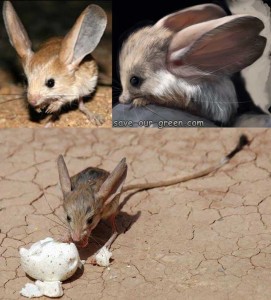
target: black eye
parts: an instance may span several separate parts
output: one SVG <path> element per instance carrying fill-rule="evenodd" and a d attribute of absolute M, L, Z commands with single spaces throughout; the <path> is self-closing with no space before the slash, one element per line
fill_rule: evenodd
<path fill-rule="evenodd" d="M 67 216 L 67 221 L 70 222 L 71 220 L 71 218 L 68 214 Z"/>
<path fill-rule="evenodd" d="M 47 83 L 45 83 L 48 88 L 53 88 L 55 84 L 55 80 L 54 79 L 50 79 L 45 82 Z"/>
<path fill-rule="evenodd" d="M 93 221 L 93 217 L 91 217 L 87 219 L 87 223 L 89 226 L 92 222 Z"/>
<path fill-rule="evenodd" d="M 142 82 L 141 78 L 140 78 L 136 76 L 132 76 L 130 79 L 130 82 L 133 87 L 138 87 L 141 83 Z"/>

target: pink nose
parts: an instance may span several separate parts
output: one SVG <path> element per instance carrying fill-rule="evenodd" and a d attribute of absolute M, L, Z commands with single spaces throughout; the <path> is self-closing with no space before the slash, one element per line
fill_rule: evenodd
<path fill-rule="evenodd" d="M 73 241 L 76 242 L 80 242 L 81 238 L 81 234 L 78 232 L 72 232 L 71 235 Z"/>
<path fill-rule="evenodd" d="M 40 97 L 41 96 L 37 95 L 28 94 L 28 99 L 29 103 L 33 106 L 36 106 Z"/>

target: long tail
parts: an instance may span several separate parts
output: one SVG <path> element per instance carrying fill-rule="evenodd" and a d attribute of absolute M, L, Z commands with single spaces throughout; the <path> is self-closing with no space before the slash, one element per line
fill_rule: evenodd
<path fill-rule="evenodd" d="M 248 139 L 246 135 L 241 135 L 238 143 L 234 150 L 233 150 L 227 155 L 220 160 L 220 162 L 213 166 L 206 169 L 193 174 L 181 177 L 182 178 L 179 177 L 169 180 L 155 182 L 149 183 L 136 184 L 128 185 L 123 187 L 122 192 L 126 192 L 127 191 L 136 189 L 139 190 L 146 190 L 161 187 L 169 186 L 177 184 L 188 181 L 188 180 L 195 179 L 202 177 L 211 173 L 217 170 L 226 164 L 239 152 L 247 145 L 249 145 L 250 141 Z"/>

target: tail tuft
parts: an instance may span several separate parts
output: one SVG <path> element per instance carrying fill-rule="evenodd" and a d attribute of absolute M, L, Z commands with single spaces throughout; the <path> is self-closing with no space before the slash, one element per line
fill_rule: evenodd
<path fill-rule="evenodd" d="M 242 150 L 245 146 L 250 144 L 250 142 L 247 136 L 243 134 L 242 134 L 239 139 L 239 141 L 235 149 L 229 153 L 229 154 L 225 157 L 229 160 L 235 156 L 238 152 Z"/>
<path fill-rule="evenodd" d="M 248 138 L 245 134 L 242 134 L 239 139 L 239 143 L 237 147 L 241 148 L 240 149 L 240 150 L 245 146 L 250 144 L 250 142 Z"/>

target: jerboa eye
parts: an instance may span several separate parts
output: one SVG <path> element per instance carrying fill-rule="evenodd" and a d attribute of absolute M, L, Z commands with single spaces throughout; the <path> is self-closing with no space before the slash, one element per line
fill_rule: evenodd
<path fill-rule="evenodd" d="M 134 87 L 139 87 L 141 85 L 142 81 L 142 79 L 140 77 L 136 76 L 132 76 L 130 79 L 130 84 Z"/>

